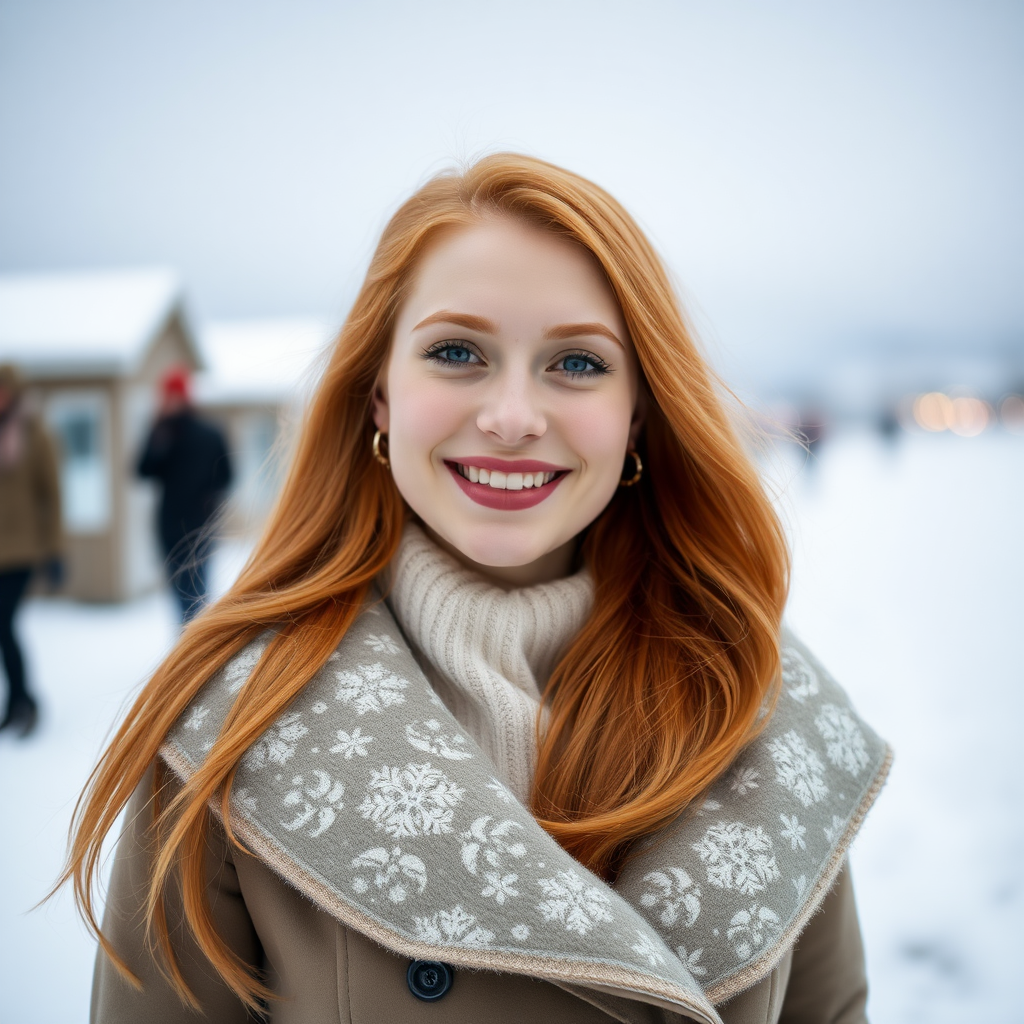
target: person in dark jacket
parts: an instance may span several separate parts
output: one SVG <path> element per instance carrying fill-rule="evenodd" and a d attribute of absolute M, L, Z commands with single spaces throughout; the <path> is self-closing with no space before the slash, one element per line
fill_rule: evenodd
<path fill-rule="evenodd" d="M 41 568 L 54 588 L 62 578 L 61 501 L 57 461 L 53 444 L 36 417 L 29 414 L 24 405 L 22 378 L 11 364 L 0 365 L 0 652 L 9 690 L 0 730 L 10 729 L 25 738 L 35 730 L 38 720 L 38 702 L 28 686 L 23 655 L 14 630 L 14 619 L 34 571 Z"/>
<path fill-rule="evenodd" d="M 162 398 L 160 413 L 151 430 L 137 467 L 139 477 L 157 480 L 163 485 L 158 514 L 158 531 L 169 579 L 179 603 L 182 623 L 189 621 L 205 603 L 208 587 L 208 569 L 212 546 L 212 522 L 221 504 L 232 477 L 231 465 L 224 438 L 220 430 L 198 418 L 190 401 L 188 373 L 181 368 L 169 370 L 161 382 Z"/>

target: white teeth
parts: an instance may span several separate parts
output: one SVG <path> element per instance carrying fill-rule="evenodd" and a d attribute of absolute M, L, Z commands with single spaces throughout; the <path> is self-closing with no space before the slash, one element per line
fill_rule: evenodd
<path fill-rule="evenodd" d="M 500 471 L 483 469 L 472 466 L 456 464 L 460 475 L 472 482 L 490 486 L 495 489 L 518 490 L 544 486 L 552 481 L 556 475 L 554 472 L 518 473 L 511 473 L 507 474 Z"/>

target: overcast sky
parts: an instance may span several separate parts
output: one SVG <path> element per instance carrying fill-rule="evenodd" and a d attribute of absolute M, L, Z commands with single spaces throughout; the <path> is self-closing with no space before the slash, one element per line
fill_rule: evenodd
<path fill-rule="evenodd" d="M 0 272 L 168 264 L 181 270 L 196 318 L 310 314 L 340 322 L 388 214 L 424 177 L 454 161 L 497 149 L 517 149 L 565 165 L 606 186 L 638 217 L 684 286 L 709 344 L 727 366 L 768 368 L 863 346 L 1024 346 L 1024 3 L 985 0 L 821 3 L 672 2 L 668 0 L 335 2 L 0 0 Z"/>

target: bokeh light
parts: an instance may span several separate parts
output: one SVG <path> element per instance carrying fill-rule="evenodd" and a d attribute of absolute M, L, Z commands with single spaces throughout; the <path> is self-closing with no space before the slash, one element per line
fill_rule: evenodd
<path fill-rule="evenodd" d="M 961 437 L 975 437 L 984 432 L 995 420 L 995 412 L 988 402 L 975 396 L 965 395 L 952 396 L 941 392 L 930 392 L 918 396 L 913 400 L 912 409 L 913 422 L 919 427 L 930 432 L 949 431 Z M 1024 402 L 1022 402 L 1019 419 L 1024 432 Z M 1012 407 L 1009 415 L 1015 415 Z"/>
<path fill-rule="evenodd" d="M 1017 394 L 1012 394 L 1003 398 L 999 406 L 1000 421 L 1005 430 L 1015 434 L 1024 435 L 1024 397 Z"/>
<path fill-rule="evenodd" d="M 918 396 L 913 405 L 914 420 L 919 426 L 928 431 L 939 432 L 949 429 L 953 419 L 953 401 L 946 395 L 939 392 L 932 392 Z"/>

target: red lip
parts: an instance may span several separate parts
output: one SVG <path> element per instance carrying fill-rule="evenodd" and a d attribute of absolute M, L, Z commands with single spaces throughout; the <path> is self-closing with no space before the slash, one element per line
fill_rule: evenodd
<path fill-rule="evenodd" d="M 469 498 L 478 504 L 493 509 L 510 511 L 523 510 L 534 506 L 545 500 L 565 477 L 565 472 L 542 486 L 518 491 L 492 488 L 485 484 L 473 483 L 461 475 L 452 463 L 446 462 L 446 466 L 458 485 Z M 499 460 L 486 460 L 497 464 L 493 468 L 506 465 L 519 467 L 520 463 L 503 463 Z M 550 469 L 527 469 L 523 472 L 556 471 L 555 466 Z M 528 465 L 542 467 L 543 463 L 531 463 Z M 480 465 L 479 468 L 492 469 L 487 465 Z M 479 465 L 475 462 L 470 464 Z"/>
<path fill-rule="evenodd" d="M 535 460 L 506 460 L 489 457 L 466 457 L 468 458 L 446 459 L 445 463 L 455 463 L 480 469 L 495 470 L 506 473 L 567 472 L 569 468 Z"/>

